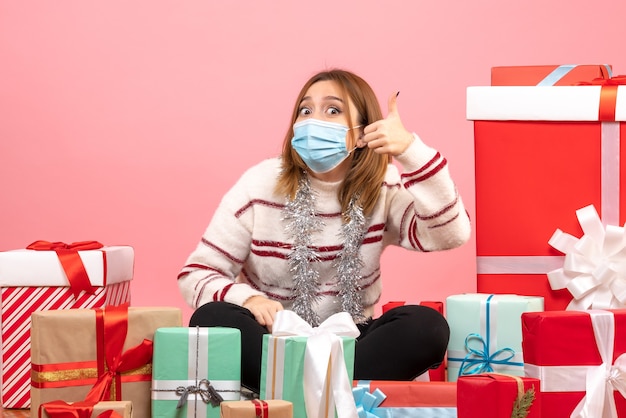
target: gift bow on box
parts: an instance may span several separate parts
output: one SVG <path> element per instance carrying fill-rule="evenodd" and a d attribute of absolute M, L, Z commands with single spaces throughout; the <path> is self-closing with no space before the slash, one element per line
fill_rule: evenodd
<path fill-rule="evenodd" d="M 48 414 L 49 418 L 91 418 L 95 403 L 77 402 L 70 404 L 64 401 L 59 400 L 50 402 L 40 405 L 39 412 L 39 417 L 42 417 L 42 409 Z M 123 418 L 120 414 L 113 410 L 108 410 L 99 414 L 96 418 Z"/>
<path fill-rule="evenodd" d="M 212 385 L 208 379 L 200 379 L 196 385 L 186 386 L 180 386 L 175 389 L 176 394 L 180 397 L 176 407 L 178 409 L 182 408 L 187 402 L 189 394 L 199 395 L 201 400 L 206 404 L 210 404 L 215 407 L 219 406 L 223 399 Z"/>
<path fill-rule="evenodd" d="M 123 347 L 126 339 L 128 327 L 128 303 L 117 306 L 108 306 L 103 309 L 94 309 L 96 316 L 98 379 L 87 395 L 84 401 L 95 403 L 101 401 L 122 399 L 122 390 L 121 375 L 125 372 L 137 369 L 150 363 L 152 359 L 153 347 L 152 341 L 145 339 L 139 344 L 124 352 Z"/>
<path fill-rule="evenodd" d="M 579 239 L 558 229 L 549 240 L 549 244 L 566 255 L 563 267 L 549 272 L 548 277 L 552 289 L 557 290 L 567 288 L 574 298 L 568 306 L 567 310 L 596 309 L 610 309 L 626 307 L 626 233 L 624 228 L 611 225 L 604 227 L 593 204 L 575 211 L 584 235 Z"/>
<path fill-rule="evenodd" d="M 353 394 L 356 404 L 358 418 L 379 418 L 380 416 L 375 413 L 374 409 L 379 407 L 382 402 L 386 399 L 386 395 L 378 388 L 373 392 L 369 392 L 366 387 L 358 386 L 352 389 Z"/>
<path fill-rule="evenodd" d="M 612 393 L 614 389 L 619 391 L 623 397 L 626 397 L 626 353 L 619 356 L 613 364 L 615 329 L 614 316 L 611 312 L 601 311 L 590 311 L 592 325 L 597 346 L 602 360 L 602 364 L 588 367 L 586 379 L 586 394 L 577 406 L 571 416 L 576 417 L 618 417 L 614 398 Z"/>
<path fill-rule="evenodd" d="M 356 414 L 356 407 L 352 392 L 352 386 L 344 360 L 341 336 L 357 338 L 360 334 L 351 316 L 347 312 L 342 312 L 332 315 L 317 327 L 313 327 L 292 311 L 288 310 L 278 311 L 272 330 L 272 335 L 276 337 L 293 336 L 307 336 L 304 364 L 304 395 L 306 411 L 309 418 L 322 418 L 327 416 L 326 410 L 333 411 L 336 405 L 338 418 L 354 418 Z M 325 396 L 325 389 L 330 390 L 330 396 Z"/>
<path fill-rule="evenodd" d="M 72 292 L 76 299 L 82 290 L 91 295 L 95 293 L 96 287 L 91 285 L 87 272 L 78 252 L 79 251 L 93 250 L 103 248 L 103 244 L 96 241 L 85 241 L 68 244 L 61 242 L 51 242 L 39 240 L 34 242 L 25 248 L 38 251 L 55 251 L 66 275 Z"/>

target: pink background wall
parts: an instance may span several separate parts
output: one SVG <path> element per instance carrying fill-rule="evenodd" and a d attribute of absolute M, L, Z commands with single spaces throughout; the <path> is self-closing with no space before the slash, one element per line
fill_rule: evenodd
<path fill-rule="evenodd" d="M 616 74 L 626 73 L 626 56 L 624 52 L 626 1 L 610 0 L 598 5 L 590 1 L 394 1 L 213 1 L 117 0 L 97 1 L 67 0 L 30 2 L 4 1 L 0 6 L 0 250 L 19 249 L 38 239 L 69 242 L 94 239 L 106 244 L 132 244 L 136 252 L 133 304 L 137 306 L 181 306 L 190 317 L 176 286 L 176 275 L 203 232 L 220 198 L 246 167 L 278 153 L 296 93 L 310 74 L 327 67 L 342 67 L 360 73 L 374 87 L 385 110 L 388 93 L 400 90 L 399 108 L 404 124 L 446 155 L 471 217 L 474 213 L 474 177 L 472 123 L 465 120 L 465 87 L 488 84 L 491 65 L 611 63 Z M 385 300 L 443 300 L 447 295 L 475 290 L 475 245 L 473 240 L 460 249 L 438 254 L 416 254 L 394 249 L 384 254 Z"/>

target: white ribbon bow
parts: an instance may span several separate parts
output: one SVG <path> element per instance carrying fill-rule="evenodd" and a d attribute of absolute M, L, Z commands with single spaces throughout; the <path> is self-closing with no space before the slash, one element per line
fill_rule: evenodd
<path fill-rule="evenodd" d="M 613 312 L 593 310 L 589 312 L 598 350 L 601 356 L 602 364 L 597 366 L 590 366 L 587 371 L 586 384 L 586 394 L 576 407 L 570 416 L 572 418 L 618 418 L 613 392 L 617 390 L 626 398 L 626 353 L 619 356 L 613 365 L 615 329 Z"/>
<path fill-rule="evenodd" d="M 343 344 L 340 336 L 356 338 L 360 333 L 351 316 L 345 312 L 338 313 L 331 316 L 317 327 L 312 327 L 295 313 L 289 310 L 284 310 L 277 313 L 272 329 L 272 335 L 277 337 L 288 336 L 308 336 L 305 353 L 304 368 L 304 398 L 308 418 L 326 418 L 333 415 L 336 406 L 338 418 L 354 418 L 358 416 L 355 402 L 352 392 L 352 386 L 344 360 L 343 349 Z M 326 396 L 326 391 L 331 391 L 330 396 Z"/>
<path fill-rule="evenodd" d="M 557 290 L 567 288 L 574 298 L 566 309 L 571 310 L 600 309 L 613 309 L 626 307 L 626 237 L 625 228 L 611 225 L 604 227 L 593 204 L 575 211 L 584 234 L 580 239 L 557 229 L 549 241 L 550 245 L 565 254 L 565 259 L 563 267 L 552 271 L 547 274 L 552 289 Z"/>

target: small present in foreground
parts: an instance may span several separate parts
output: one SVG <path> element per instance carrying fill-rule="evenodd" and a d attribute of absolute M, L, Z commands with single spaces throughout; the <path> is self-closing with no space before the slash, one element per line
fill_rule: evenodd
<path fill-rule="evenodd" d="M 457 398 L 458 418 L 541 418 L 540 391 L 540 383 L 539 379 L 492 373 L 461 376 L 457 382 Z"/>
<path fill-rule="evenodd" d="M 128 401 L 107 401 L 99 402 L 94 405 L 88 405 L 79 402 L 73 404 L 60 401 L 55 401 L 40 406 L 39 418 L 66 418 L 70 417 L 85 418 L 133 418 L 132 402 Z"/>
<path fill-rule="evenodd" d="M 216 327 L 170 327 L 157 329 L 155 334 L 152 385 L 152 418 L 203 417 L 219 418 L 220 412 L 219 402 L 223 399 L 232 401 L 240 399 L 241 379 L 241 335 L 239 329 Z"/>
<path fill-rule="evenodd" d="M 140 417 L 150 417 L 150 401 L 152 373 L 152 342 L 156 328 L 182 326 L 182 313 L 179 308 L 167 307 L 130 307 L 125 310 L 123 306 L 100 309 L 79 309 L 35 312 L 32 316 L 31 418 L 36 418 L 40 404 L 58 400 L 69 402 L 116 400 L 132 401 L 135 414 Z"/>
<path fill-rule="evenodd" d="M 293 418 L 293 403 L 282 400 L 252 400 L 250 401 L 225 401 L 221 403 L 221 418 Z"/>

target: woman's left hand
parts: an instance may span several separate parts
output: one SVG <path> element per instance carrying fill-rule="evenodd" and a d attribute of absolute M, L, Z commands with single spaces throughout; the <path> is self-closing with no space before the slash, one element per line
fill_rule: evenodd
<path fill-rule="evenodd" d="M 413 134 L 404 128 L 397 107 L 397 99 L 399 92 L 391 95 L 388 101 L 388 114 L 386 118 L 367 125 L 364 129 L 364 136 L 358 140 L 357 146 L 366 146 L 372 149 L 377 153 L 385 153 L 394 156 L 402 154 L 414 140 Z"/>

